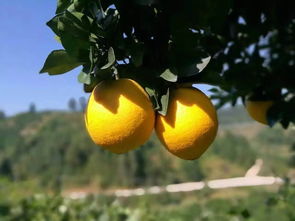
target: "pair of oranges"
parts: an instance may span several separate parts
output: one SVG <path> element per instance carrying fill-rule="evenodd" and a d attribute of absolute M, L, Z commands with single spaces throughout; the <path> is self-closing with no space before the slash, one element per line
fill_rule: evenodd
<path fill-rule="evenodd" d="M 183 159 L 190 160 L 199 158 L 206 150 L 214 140 L 217 132 L 218 124 L 216 110 L 208 97 L 196 88 L 179 88 L 172 91 L 166 116 L 156 114 L 148 95 L 140 85 L 131 79 L 118 79 L 120 80 L 103 81 L 96 86 L 91 95 L 85 113 L 85 121 L 88 132 L 93 141 L 98 145 L 114 153 L 125 153 L 145 143 L 150 136 L 154 128 L 158 137 L 169 152 Z"/>
<path fill-rule="evenodd" d="M 95 143 L 105 149 L 118 154 L 125 153 L 145 143 L 150 136 L 154 128 L 159 139 L 169 152 L 183 159 L 192 160 L 199 158 L 206 150 L 215 139 L 218 127 L 218 123 L 216 111 L 209 98 L 198 89 L 191 87 L 179 88 L 172 91 L 166 116 L 156 114 L 148 95 L 140 85 L 131 79 L 120 79 L 118 80 L 103 81 L 95 87 L 90 97 L 85 114 L 85 119 L 86 127 L 90 136 Z M 255 120 L 263 124 L 267 124 L 267 111 L 273 105 L 274 101 L 254 101 L 248 100 L 245 105 L 250 116 Z"/>

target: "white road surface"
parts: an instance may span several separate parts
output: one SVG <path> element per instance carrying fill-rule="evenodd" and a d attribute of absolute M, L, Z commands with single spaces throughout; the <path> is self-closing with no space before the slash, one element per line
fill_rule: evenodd
<path fill-rule="evenodd" d="M 128 189 L 122 189 L 116 190 L 110 193 L 110 195 L 114 195 L 117 197 L 122 197 L 141 196 L 147 194 L 160 194 L 166 192 L 172 193 L 183 192 L 187 192 L 201 190 L 206 187 L 212 189 L 234 188 L 239 187 L 244 187 L 259 186 L 279 184 L 283 184 L 285 182 L 280 177 L 266 176 L 257 176 L 262 167 L 263 163 L 262 159 L 257 159 L 255 164 L 247 171 L 244 177 L 239 177 L 224 179 L 218 179 L 209 181 L 195 182 L 191 182 L 176 184 L 172 184 L 165 186 L 154 186 L 146 188 Z M 82 192 L 71 192 L 66 196 L 72 199 L 79 199 L 84 198 L 90 193 Z"/>

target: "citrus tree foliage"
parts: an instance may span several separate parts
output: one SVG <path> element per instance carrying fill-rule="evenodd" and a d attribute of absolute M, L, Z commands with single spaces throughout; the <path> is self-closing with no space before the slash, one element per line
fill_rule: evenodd
<path fill-rule="evenodd" d="M 124 77 L 132 78 L 142 85 L 150 96 L 156 111 L 165 115 L 168 103 L 169 91 L 181 83 L 191 82 L 209 84 L 215 86 L 212 90 L 212 98 L 217 100 L 217 106 L 220 107 L 227 103 L 235 105 L 238 99 L 266 100 L 270 99 L 275 101 L 275 105 L 268 111 L 268 118 L 270 126 L 279 121 L 284 127 L 288 127 L 290 122 L 295 122 L 295 75 L 295 1 L 262 0 L 258 1 L 250 0 L 189 0 L 183 1 L 165 0 L 58 0 L 56 14 L 47 24 L 56 35 L 56 39 L 61 42 L 64 49 L 54 51 L 50 53 L 41 72 L 47 72 L 51 75 L 64 73 L 82 65 L 82 70 L 78 77 L 79 81 L 84 84 L 85 91 L 90 92 L 97 83 L 105 79 Z"/>

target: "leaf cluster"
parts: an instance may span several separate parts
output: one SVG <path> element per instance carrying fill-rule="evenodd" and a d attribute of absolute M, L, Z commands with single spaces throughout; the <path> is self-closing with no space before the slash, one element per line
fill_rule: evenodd
<path fill-rule="evenodd" d="M 269 100 L 275 100 L 275 105 L 268 113 L 270 126 L 279 121 L 286 128 L 290 122 L 295 122 L 294 88 L 295 82 L 295 35 L 295 3 L 291 1 L 265 0 L 258 1 L 250 0 L 189 0 L 185 1 L 167 0 L 128 0 L 124 1 L 108 0 L 58 0 L 58 4 L 55 17 L 47 23 L 60 40 L 64 50 L 53 51 L 47 59 L 41 72 L 47 72 L 52 75 L 64 73 L 82 64 L 83 68 L 78 77 L 86 92 L 91 92 L 95 85 L 103 80 L 121 77 L 127 77 L 135 80 L 142 85 L 150 96 L 156 110 L 162 114 L 166 113 L 171 90 L 179 84 L 189 82 L 210 84 L 216 86 L 212 91 L 212 98 L 217 100 L 217 106 L 220 107 L 227 103 L 235 105 L 238 99 Z"/>

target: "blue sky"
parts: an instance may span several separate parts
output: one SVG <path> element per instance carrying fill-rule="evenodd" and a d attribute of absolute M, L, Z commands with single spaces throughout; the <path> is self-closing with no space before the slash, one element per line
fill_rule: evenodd
<path fill-rule="evenodd" d="M 82 96 L 89 96 L 82 91 L 82 85 L 77 82 L 77 75 L 79 72 L 79 68 L 67 74 L 56 76 L 49 76 L 46 74 L 38 74 L 47 56 L 52 50 L 62 48 L 54 39 L 54 35 L 51 30 L 44 24 L 54 16 L 56 0 L 0 0 L 0 28 L 1 32 L 0 37 L 0 64 L 1 68 L 0 93 L 0 110 L 4 110 L 7 115 L 11 115 L 28 109 L 30 103 L 34 101 L 38 110 L 51 109 L 66 109 L 68 100 L 72 97 L 78 98 Z"/>
<path fill-rule="evenodd" d="M 13 115 L 19 112 L 26 111 L 32 102 L 36 104 L 37 110 L 48 110 L 46 109 L 62 110 L 67 109 L 67 105 L 68 101 L 71 97 L 78 98 L 82 96 L 89 97 L 82 91 L 82 85 L 77 82 L 77 77 L 80 67 L 73 71 L 63 75 L 53 76 L 49 76 L 46 74 L 38 74 L 47 56 L 52 50 L 62 48 L 54 39 L 54 35 L 51 30 L 44 24 L 54 16 L 56 4 L 56 0 L 0 0 L 0 65 L 1 69 L 0 74 L 0 110 L 2 110 L 8 115 Z M 202 87 L 199 89 L 206 89 L 209 87 Z"/>

